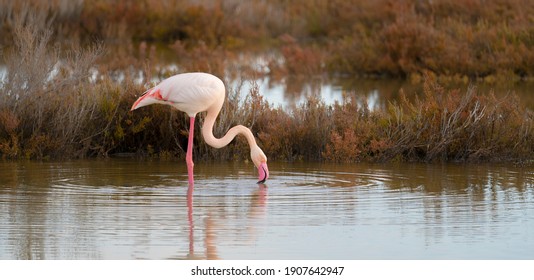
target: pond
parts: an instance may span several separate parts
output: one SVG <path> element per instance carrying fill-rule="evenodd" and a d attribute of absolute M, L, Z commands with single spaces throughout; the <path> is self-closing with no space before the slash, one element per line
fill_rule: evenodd
<path fill-rule="evenodd" d="M 124 159 L 109 159 L 62 162 L 0 161 L 0 259 L 279 259 L 534 259 L 534 168 L 505 165 L 423 164 L 367 164 L 269 163 L 271 177 L 264 186 L 256 184 L 255 168 L 250 163 L 195 163 L 195 189 L 188 188 L 185 162 L 177 161 L 159 161 Z"/>
<path fill-rule="evenodd" d="M 267 74 L 254 78 L 241 77 L 235 73 L 226 77 L 221 77 L 227 84 L 227 91 L 233 91 L 238 90 L 241 95 L 245 96 L 253 85 L 257 85 L 260 93 L 269 104 L 275 107 L 279 106 L 286 110 L 290 110 L 295 106 L 300 106 L 311 96 L 315 97 L 329 105 L 337 102 L 341 102 L 348 97 L 352 97 L 360 103 L 365 102 L 371 110 L 387 109 L 388 103 L 400 100 L 401 90 L 407 97 L 424 96 L 422 82 L 416 83 L 400 79 L 369 79 L 349 77 L 343 77 L 331 78 L 321 75 L 315 77 L 301 76 L 290 76 L 274 79 Z M 493 93 L 499 98 L 504 98 L 513 94 L 517 95 L 522 104 L 530 110 L 534 110 L 534 81 L 528 81 L 487 83 L 483 82 L 451 83 L 441 83 L 447 90 L 460 89 L 463 94 L 471 86 L 475 86 L 479 94 L 483 95 Z M 234 62 L 239 65 L 250 63 L 252 68 L 261 68 L 263 72 L 268 73 L 267 61 L 261 56 Z M 160 61 L 159 72 L 168 73 L 180 73 L 184 70 L 175 63 L 163 64 Z M 0 63 L 0 90 L 7 74 L 7 67 Z M 170 74 L 154 76 L 150 81 L 155 85 Z M 118 82 L 124 81 L 125 74 L 120 72 L 111 77 Z M 90 80 L 94 82 L 98 79 L 99 74 L 97 70 L 93 68 Z M 135 81 L 141 83 L 144 74 L 139 70 L 135 76 Z"/>
<path fill-rule="evenodd" d="M 424 97 L 423 84 L 413 84 L 408 81 L 393 79 L 377 79 L 341 78 L 330 79 L 321 78 L 302 80 L 293 80 L 289 79 L 278 81 L 271 81 L 269 77 L 255 81 L 259 87 L 259 91 L 270 104 L 281 106 L 286 110 L 304 103 L 308 97 L 313 96 L 318 98 L 327 104 L 332 104 L 343 101 L 347 97 L 351 97 L 360 102 L 365 102 L 371 110 L 386 109 L 390 102 L 399 101 L 401 90 L 409 99 L 415 96 Z M 486 95 L 492 93 L 499 98 L 504 98 L 513 94 L 517 95 L 522 104 L 530 110 L 534 110 L 534 82 L 522 82 L 498 85 L 499 84 L 473 83 L 460 83 L 442 84 L 446 90 L 459 89 L 464 94 L 470 86 L 476 87 L 479 95 Z M 243 93 L 247 93 L 249 88 L 245 87 Z"/>

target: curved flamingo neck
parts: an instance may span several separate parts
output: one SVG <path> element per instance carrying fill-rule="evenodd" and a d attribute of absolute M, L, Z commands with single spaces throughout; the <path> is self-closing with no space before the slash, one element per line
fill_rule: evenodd
<path fill-rule="evenodd" d="M 238 125 L 231 128 L 228 131 L 222 138 L 216 138 L 213 134 L 213 127 L 219 111 L 213 112 L 215 111 L 208 110 L 202 129 L 202 134 L 207 144 L 215 148 L 221 148 L 228 145 L 238 134 L 242 134 L 246 139 L 250 147 L 257 146 L 256 141 L 251 131 L 246 127 L 242 125 Z"/>

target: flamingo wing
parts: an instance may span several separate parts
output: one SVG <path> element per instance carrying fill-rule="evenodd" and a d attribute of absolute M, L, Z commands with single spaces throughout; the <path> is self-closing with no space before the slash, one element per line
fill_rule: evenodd
<path fill-rule="evenodd" d="M 222 99 L 224 99 L 225 92 L 223 82 L 218 78 L 210 74 L 204 73 L 186 73 L 173 76 L 163 81 L 153 89 L 160 91 L 161 99 L 181 111 L 185 112 L 190 116 L 194 116 L 197 112 L 207 111 L 213 104 Z"/>

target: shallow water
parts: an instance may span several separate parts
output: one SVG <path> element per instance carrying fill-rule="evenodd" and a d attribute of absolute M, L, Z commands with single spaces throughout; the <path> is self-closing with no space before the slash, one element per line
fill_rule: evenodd
<path fill-rule="evenodd" d="M 361 104 L 365 104 L 371 110 L 387 110 L 390 103 L 400 101 L 401 91 L 410 99 L 414 100 L 415 96 L 424 97 L 423 84 L 413 84 L 408 81 L 389 79 L 384 80 L 362 79 L 353 79 L 355 78 L 325 80 L 321 79 L 307 79 L 300 81 L 292 81 L 288 79 L 280 81 L 272 81 L 268 78 L 255 80 L 259 87 L 259 91 L 267 102 L 275 106 L 280 106 L 288 111 L 295 106 L 302 106 L 310 96 L 314 96 L 329 106 L 337 102 L 341 103 L 349 96 Z M 522 82 L 507 84 L 487 84 L 480 82 L 466 83 L 441 83 L 448 90 L 459 90 L 464 94 L 470 86 L 475 86 L 477 94 L 483 96 L 492 93 L 499 99 L 508 98 L 512 94 L 517 95 L 523 107 L 534 110 L 533 82 Z M 245 84 L 241 92 L 247 95 L 250 85 Z"/>
<path fill-rule="evenodd" d="M 406 259 L 534 259 L 534 168 L 489 165 L 355 164 L 351 165 L 270 163 L 271 179 L 264 185 L 257 185 L 255 170 L 251 164 L 213 164 L 200 162 L 195 165 L 195 189 L 188 193 L 186 165 L 181 162 L 142 161 L 113 159 L 64 162 L 0 162 L 0 259 Z"/>

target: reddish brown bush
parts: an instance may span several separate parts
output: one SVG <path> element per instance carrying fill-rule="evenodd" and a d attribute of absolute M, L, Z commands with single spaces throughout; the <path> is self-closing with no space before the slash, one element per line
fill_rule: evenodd
<path fill-rule="evenodd" d="M 290 111 L 270 107 L 262 98 L 256 86 L 246 97 L 241 94 L 241 87 L 232 88 L 228 85 L 228 98 L 219 118 L 215 134 L 221 136 L 231 126 L 241 123 L 252 128 L 264 150 L 272 160 L 324 160 L 340 162 L 400 160 L 413 161 L 460 161 L 531 160 L 533 152 L 533 114 L 512 95 L 502 99 L 490 94 L 479 94 L 477 88 L 447 89 L 437 84 L 437 79 L 483 79 L 494 82 L 527 78 L 534 75 L 534 43 L 532 36 L 533 1 L 523 0 L 459 1 L 447 0 L 425 1 L 354 0 L 350 1 L 201 1 L 130 1 L 99 0 L 79 2 L 75 1 L 3 1 L 0 10 L 2 53 L 8 70 L 0 88 L 0 156 L 9 158 L 85 157 L 129 153 L 154 157 L 183 157 L 189 128 L 186 115 L 163 106 L 151 106 L 133 114 L 129 112 L 132 102 L 154 82 L 177 72 L 192 71 L 209 71 L 221 77 L 244 77 L 265 74 L 250 67 L 235 67 L 228 62 L 241 55 L 236 51 L 256 47 L 259 52 L 281 54 L 269 64 L 272 78 L 287 77 L 288 92 L 296 91 L 290 79 L 307 79 L 325 72 L 378 77 L 397 76 L 426 81 L 422 94 L 414 100 L 403 99 L 384 110 L 371 111 L 365 102 L 348 98 L 330 107 L 313 95 Z M 210 149 L 197 134 L 194 154 L 203 159 L 239 160 L 248 158 L 248 146 L 240 137 L 224 150 Z M 171 45 L 178 67 L 170 68 L 161 45 Z M 96 39 L 104 41 L 109 52 L 103 55 L 103 45 L 80 46 Z"/>

